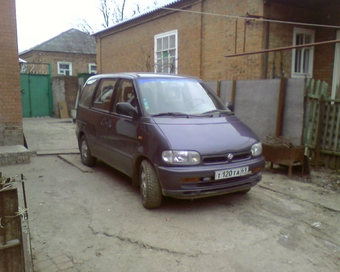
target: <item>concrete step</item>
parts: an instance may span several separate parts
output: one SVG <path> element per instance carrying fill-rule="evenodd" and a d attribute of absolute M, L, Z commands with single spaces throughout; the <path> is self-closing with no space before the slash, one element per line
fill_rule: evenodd
<path fill-rule="evenodd" d="M 12 146 L 0 146 L 0 166 L 30 163 L 31 153 L 27 148 L 21 145 L 14 145 Z"/>

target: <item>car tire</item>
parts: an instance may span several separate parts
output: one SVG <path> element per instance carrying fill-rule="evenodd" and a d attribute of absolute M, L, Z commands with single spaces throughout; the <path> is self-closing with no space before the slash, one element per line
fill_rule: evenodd
<path fill-rule="evenodd" d="M 82 163 L 87 166 L 94 166 L 96 163 L 97 159 L 91 155 L 90 149 L 86 138 L 84 134 L 80 139 L 79 146 L 81 161 Z"/>
<path fill-rule="evenodd" d="M 141 200 L 144 207 L 148 209 L 156 208 L 160 207 L 162 201 L 162 197 L 161 186 L 158 179 L 156 172 L 152 164 L 147 160 L 143 160 L 141 163 L 140 168 L 140 190 Z"/>

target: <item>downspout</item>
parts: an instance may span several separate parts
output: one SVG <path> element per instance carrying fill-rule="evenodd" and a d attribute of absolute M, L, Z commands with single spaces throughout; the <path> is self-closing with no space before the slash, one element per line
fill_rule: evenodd
<path fill-rule="evenodd" d="M 100 54 L 99 52 L 100 56 L 100 65 L 99 69 L 100 73 L 103 73 L 102 68 L 103 64 L 102 66 L 102 39 L 103 38 L 99 37 L 99 46 Z"/>
<path fill-rule="evenodd" d="M 101 53 L 102 55 L 101 44 L 101 39 L 98 35 L 98 37 L 95 37 L 96 45 L 96 60 L 97 70 L 97 74 L 101 74 L 102 72 L 102 57 Z"/>
<path fill-rule="evenodd" d="M 201 5 L 200 26 L 200 63 L 199 74 L 199 78 L 202 78 L 202 71 L 203 67 L 202 61 L 203 63 L 203 56 L 202 58 L 203 52 L 203 20 L 204 4 L 204 0 L 201 1 Z"/>
<path fill-rule="evenodd" d="M 270 22 L 266 21 L 267 22 L 263 22 L 262 43 L 262 48 L 265 49 L 269 49 L 269 42 L 270 26 Z M 261 59 L 262 64 L 261 71 L 261 79 L 267 79 L 268 75 L 268 54 L 270 53 L 264 53 L 266 54 L 262 54 Z M 270 18 L 270 0 L 263 0 L 263 17 L 266 18 Z"/>

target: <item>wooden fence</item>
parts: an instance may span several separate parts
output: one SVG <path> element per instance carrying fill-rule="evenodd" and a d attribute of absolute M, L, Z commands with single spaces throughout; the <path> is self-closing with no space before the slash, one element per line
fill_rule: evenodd
<path fill-rule="evenodd" d="M 32 255 L 28 222 L 28 215 L 23 178 L 23 174 L 20 181 L 15 179 L 16 178 L 3 178 L 0 171 L 0 272 L 32 272 L 33 268 Z M 19 205 L 20 205 L 18 189 L 13 186 L 13 184 L 19 184 L 21 181 L 22 189 L 23 189 L 22 193 L 24 197 L 24 208 L 19 209 Z"/>
<path fill-rule="evenodd" d="M 303 140 L 304 144 L 309 150 L 309 155 L 312 159 L 312 163 L 317 167 L 320 165 L 324 165 L 327 167 L 334 168 L 338 170 L 340 166 L 340 99 L 331 99 L 327 94 L 328 85 L 324 82 L 312 80 L 306 80 L 305 105 L 305 115 Z"/>

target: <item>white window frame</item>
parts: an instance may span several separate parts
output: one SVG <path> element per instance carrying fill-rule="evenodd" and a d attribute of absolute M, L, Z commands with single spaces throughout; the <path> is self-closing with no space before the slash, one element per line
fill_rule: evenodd
<path fill-rule="evenodd" d="M 94 63 L 89 63 L 88 66 L 88 73 L 91 74 L 97 74 L 97 65 Z M 91 68 L 94 66 L 95 66 L 95 69 Z"/>
<path fill-rule="evenodd" d="M 57 62 L 58 70 L 58 74 L 65 75 L 73 76 L 72 75 L 72 63 L 70 62 Z M 69 65 L 69 69 L 61 69 L 60 66 L 63 65 Z M 66 73 L 66 71 L 69 71 L 69 74 Z"/>
<path fill-rule="evenodd" d="M 314 47 L 312 46 L 310 47 L 305 47 L 296 49 L 292 49 L 291 75 L 292 78 L 312 78 L 313 74 Z M 305 40 L 305 36 L 309 35 L 310 36 L 310 40 L 308 43 L 314 43 L 315 37 L 315 31 L 310 29 L 299 28 L 295 27 L 293 30 L 293 46 L 296 46 L 298 41 L 297 40 L 297 35 L 303 35 L 303 40 L 302 44 L 306 43 Z M 295 66 L 299 64 L 296 63 L 297 54 L 299 54 L 300 58 L 299 60 L 300 64 L 300 69 L 302 70 L 305 68 L 307 68 L 307 71 L 295 71 Z M 306 59 L 305 56 L 309 59 L 307 59 L 308 63 L 306 65 L 305 63 Z M 303 67 L 303 66 L 307 66 L 307 67 Z"/>
<path fill-rule="evenodd" d="M 155 72 L 159 72 L 172 73 L 177 74 L 178 72 L 178 30 L 173 30 L 171 31 L 155 35 L 154 38 L 154 51 L 155 69 L 154 67 Z M 170 46 L 170 41 L 168 42 L 168 46 L 164 48 L 163 39 L 168 37 L 173 36 L 174 34 L 175 38 L 174 46 Z M 161 48 L 157 47 L 158 43 L 158 39 L 162 43 Z M 174 51 L 174 55 L 173 53 L 172 57 L 170 51 Z M 169 65 L 168 66 L 169 60 L 173 63 Z M 166 53 L 167 57 L 163 57 Z"/>
<path fill-rule="evenodd" d="M 336 43 L 335 46 L 335 54 L 334 59 L 333 74 L 332 85 L 331 98 L 333 99 L 335 98 L 338 91 L 339 91 L 340 79 L 340 43 Z M 340 38 L 340 30 L 337 30 L 336 35 L 336 39 L 339 40 Z"/>

